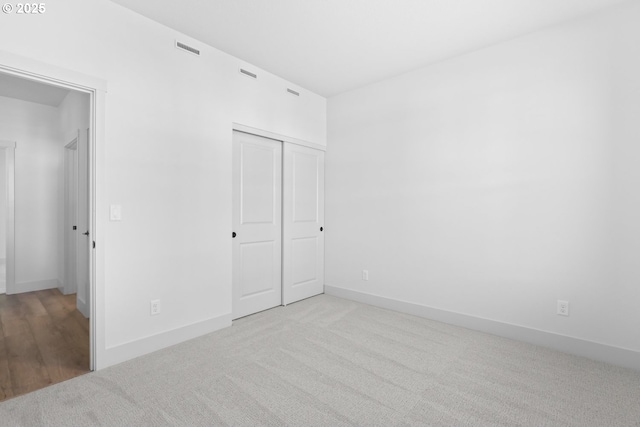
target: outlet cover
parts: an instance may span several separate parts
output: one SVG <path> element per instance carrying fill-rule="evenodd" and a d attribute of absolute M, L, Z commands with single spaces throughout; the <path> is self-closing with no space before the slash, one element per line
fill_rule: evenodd
<path fill-rule="evenodd" d="M 369 274 L 368 270 L 362 270 L 362 280 L 367 281 L 369 280 Z"/>
<path fill-rule="evenodd" d="M 569 316 L 569 303 L 568 301 L 558 300 L 557 303 L 557 314 L 560 315 L 565 316 Z"/>
<path fill-rule="evenodd" d="M 160 314 L 161 310 L 161 306 L 160 301 L 159 299 L 155 300 L 151 300 L 150 306 L 151 304 L 151 310 L 150 314 L 152 315 L 156 315 Z"/>
<path fill-rule="evenodd" d="M 121 205 L 117 205 L 113 204 L 115 205 L 110 205 L 110 221 L 121 221 L 122 219 L 122 207 Z"/>

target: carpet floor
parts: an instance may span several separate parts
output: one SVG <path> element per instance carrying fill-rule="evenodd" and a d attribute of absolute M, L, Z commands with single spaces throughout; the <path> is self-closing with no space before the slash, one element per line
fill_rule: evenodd
<path fill-rule="evenodd" d="M 413 425 L 460 426 L 640 426 L 640 372 L 630 370 L 532 345 L 329 296 L 322 295 L 284 307 L 280 307 L 237 320 L 232 327 L 96 372 L 0 403 L 0 426 L 223 426 L 227 425 L 318 426 L 408 426 Z"/>

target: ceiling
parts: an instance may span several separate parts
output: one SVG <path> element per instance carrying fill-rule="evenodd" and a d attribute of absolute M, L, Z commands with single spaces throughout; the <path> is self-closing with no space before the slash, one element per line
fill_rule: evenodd
<path fill-rule="evenodd" d="M 480 48 L 630 0 L 207 0 L 111 0 L 117 3 L 301 86 L 327 97 L 415 69 L 459 54 Z"/>
<path fill-rule="evenodd" d="M 55 107 L 59 106 L 69 92 L 69 90 L 25 79 L 2 73 L 0 73 L 0 96 L 8 97 L 30 102 L 42 104 Z"/>

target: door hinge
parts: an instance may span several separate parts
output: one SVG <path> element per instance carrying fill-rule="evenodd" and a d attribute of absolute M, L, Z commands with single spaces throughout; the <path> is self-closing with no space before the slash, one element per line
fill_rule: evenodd
<path fill-rule="evenodd" d="M 72 229 L 75 230 L 77 230 L 77 226 L 74 225 Z"/>
<path fill-rule="evenodd" d="M 96 245 L 95 241 L 93 241 L 93 249 L 95 249 Z"/>

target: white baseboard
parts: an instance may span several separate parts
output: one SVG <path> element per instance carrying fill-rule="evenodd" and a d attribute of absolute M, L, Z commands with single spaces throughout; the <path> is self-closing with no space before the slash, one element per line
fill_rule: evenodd
<path fill-rule="evenodd" d="M 52 289 L 60 288 L 61 284 L 58 279 L 50 279 L 46 280 L 37 281 L 29 282 L 24 282 L 15 284 L 15 290 L 14 294 L 29 292 Z"/>
<path fill-rule="evenodd" d="M 89 306 L 84 299 L 80 298 L 77 294 L 76 299 L 77 303 L 76 303 L 78 311 L 82 313 L 85 318 L 89 318 L 90 317 Z"/>
<path fill-rule="evenodd" d="M 76 292 L 67 292 L 64 285 L 63 286 L 62 282 L 59 282 L 58 290 L 59 290 L 61 294 L 65 295 L 76 294 Z"/>
<path fill-rule="evenodd" d="M 232 322 L 231 317 L 231 313 L 168 331 L 133 341 L 108 348 L 102 353 L 100 357 L 96 357 L 96 370 L 98 370 L 160 350 L 221 329 L 231 326 Z"/>
<path fill-rule="evenodd" d="M 584 357 L 640 371 L 640 352 L 549 332 L 472 316 L 448 311 L 426 306 L 332 286 L 325 285 L 325 294 L 334 296 L 437 321 L 516 340 L 530 343 L 558 350 L 566 353 Z"/>

